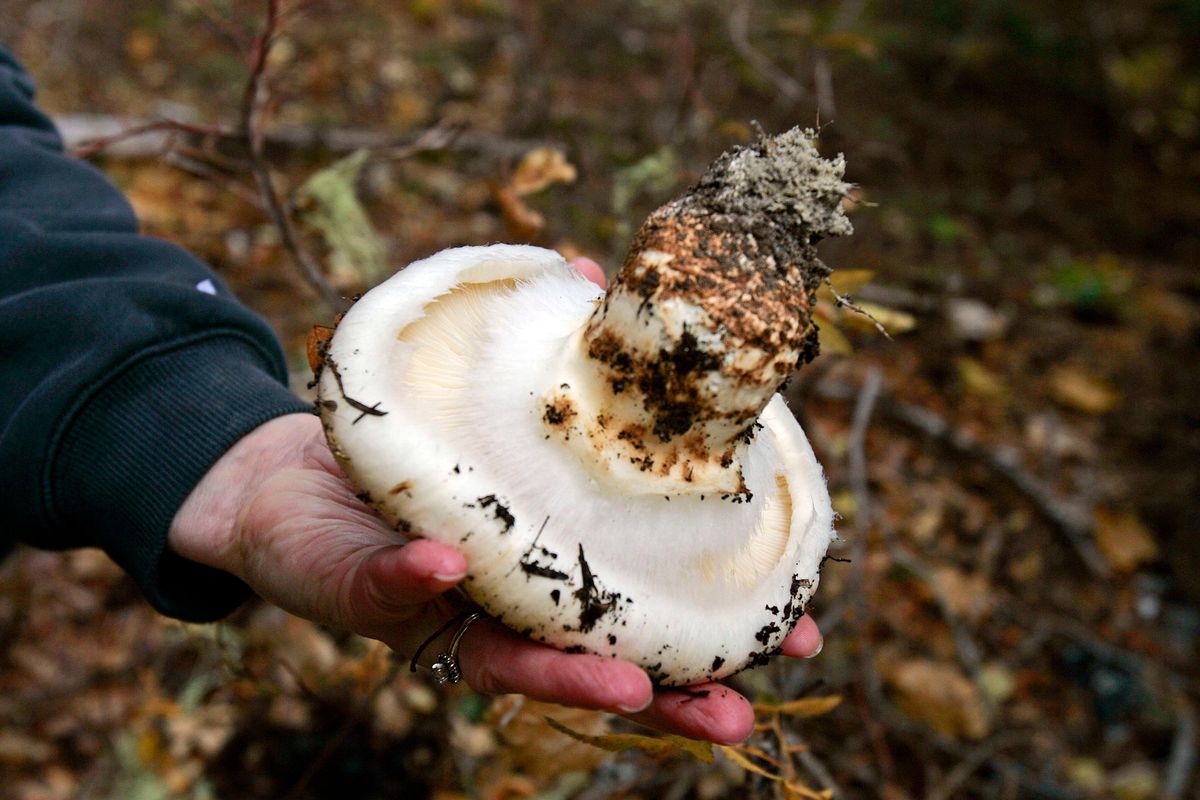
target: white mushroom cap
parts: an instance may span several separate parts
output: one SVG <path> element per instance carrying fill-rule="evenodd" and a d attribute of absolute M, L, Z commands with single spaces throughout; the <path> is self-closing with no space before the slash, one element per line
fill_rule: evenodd
<path fill-rule="evenodd" d="M 631 660 L 666 685 L 683 685 L 726 676 L 775 652 L 816 587 L 821 560 L 833 536 L 831 503 L 819 465 L 802 431 L 778 394 L 765 404 L 756 435 L 736 447 L 743 491 L 709 493 L 699 482 L 667 494 L 658 487 L 630 492 L 628 471 L 617 474 L 571 441 L 570 412 L 553 405 L 565 390 L 584 404 L 589 394 L 608 387 L 586 376 L 584 334 L 603 294 L 552 251 L 527 246 L 498 245 L 448 250 L 413 264 L 357 301 L 338 326 L 319 378 L 319 404 L 330 443 L 348 475 L 389 522 L 404 531 L 461 547 L 470 567 L 464 588 L 489 614 L 539 642 Z"/>

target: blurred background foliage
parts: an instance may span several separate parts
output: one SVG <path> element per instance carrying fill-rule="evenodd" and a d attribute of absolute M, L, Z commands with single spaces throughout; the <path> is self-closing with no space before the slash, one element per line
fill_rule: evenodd
<path fill-rule="evenodd" d="M 751 748 L 704 763 L 678 752 L 607 754 L 548 728 L 544 714 L 588 736 L 623 726 L 590 714 L 459 692 L 436 694 L 421 678 L 395 674 L 378 647 L 252 605 L 216 628 L 191 628 L 153 617 L 109 564 L 93 554 L 20 553 L 0 570 L 0 786 L 13 798 L 322 797 L 787 797 L 830 792 L 843 797 L 1196 797 L 1200 440 L 1200 1 L 897 0 L 794 3 L 783 0 L 595 0 L 585 3 L 514 0 L 290 2 L 267 67 L 264 133 L 288 213 L 331 286 L 350 296 L 406 262 L 448 245 L 518 239 L 592 256 L 615 269 L 640 218 L 689 182 L 723 149 L 797 124 L 819 128 L 824 152 L 846 154 L 856 236 L 821 245 L 838 289 L 887 325 L 891 341 L 828 292 L 819 310 L 826 353 L 787 389 L 829 474 L 845 540 L 826 570 L 814 610 L 828 636 L 823 656 L 806 664 L 775 664 L 735 680 L 769 710 Z M 222 136 L 168 129 L 90 149 L 92 159 L 127 191 L 149 232 L 197 251 L 280 331 L 304 392 L 303 336 L 333 313 L 293 269 L 236 138 L 250 44 L 264 17 L 258 0 L 7 0 L 0 8 L 0 39 L 23 59 L 73 147 L 156 118 L 224 128 Z M 779 701 L 838 694 L 845 700 L 817 718 L 778 714 Z"/>

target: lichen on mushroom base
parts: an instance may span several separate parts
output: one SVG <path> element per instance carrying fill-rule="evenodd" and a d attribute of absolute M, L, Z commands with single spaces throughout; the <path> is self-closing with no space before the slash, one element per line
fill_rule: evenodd
<path fill-rule="evenodd" d="M 723 155 L 688 193 L 659 210 L 643 225 L 611 289 L 605 295 L 552 251 L 521 245 L 455 248 L 415 263 L 361 298 L 338 325 L 318 377 L 319 407 L 332 448 L 349 477 L 397 529 L 456 545 L 466 553 L 470 571 L 463 588 L 492 616 L 539 642 L 633 661 L 666 686 L 723 678 L 776 652 L 815 589 L 821 560 L 833 536 L 831 505 L 820 466 L 777 388 L 815 349 L 809 311 L 816 288 L 829 272 L 814 254 L 816 240 L 850 232 L 840 204 L 847 191 L 841 161 L 819 158 L 810 132 L 794 130 Z"/>

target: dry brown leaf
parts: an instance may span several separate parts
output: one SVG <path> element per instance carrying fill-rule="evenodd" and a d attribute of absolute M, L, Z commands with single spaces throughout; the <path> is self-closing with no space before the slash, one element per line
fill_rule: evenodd
<path fill-rule="evenodd" d="M 712 746 L 710 742 L 691 739 L 675 735 L 651 736 L 636 734 L 612 734 L 591 736 L 575 731 L 547 716 L 546 721 L 554 729 L 576 740 L 610 752 L 621 752 L 635 748 L 654 756 L 669 756 L 685 753 L 704 763 L 711 763 L 714 759 Z"/>
<path fill-rule="evenodd" d="M 473 759 L 482 759 L 496 751 L 498 745 L 495 733 L 491 725 L 471 722 L 460 716 L 455 716 L 450 718 L 450 741 L 456 752 L 462 753 Z"/>
<path fill-rule="evenodd" d="M 989 733 L 989 720 L 980 690 L 954 664 L 920 658 L 904 658 L 880 665 L 884 678 L 895 692 L 897 705 L 909 717 L 924 723 L 940 733 L 957 738 L 981 739 Z"/>
<path fill-rule="evenodd" d="M 585 736 L 599 736 L 608 733 L 609 715 L 602 712 L 583 709 L 574 709 L 536 701 L 515 695 L 496 698 L 488 709 L 485 721 L 499 735 L 500 755 L 528 774 L 539 779 L 550 779 L 567 772 L 592 770 L 608 757 L 605 752 L 581 741 L 572 741 L 556 734 L 553 725 L 546 720 L 550 714 L 564 721 L 567 726 Z"/>
<path fill-rule="evenodd" d="M 818 297 L 836 302 L 836 298 L 830 288 L 830 283 L 837 294 L 844 296 L 852 295 L 871 282 L 875 271 L 864 269 L 838 269 L 831 274 L 828 282 L 820 287 L 818 291 Z"/>
<path fill-rule="evenodd" d="M 1008 388 L 1002 378 L 979 361 L 972 358 L 962 357 L 955 360 L 959 380 L 966 392 L 986 399 L 1003 400 L 1008 394 Z"/>
<path fill-rule="evenodd" d="M 907 312 L 872 303 L 862 302 L 854 302 L 858 309 L 850 308 L 845 309 L 842 315 L 842 321 L 847 327 L 859 330 L 874 331 L 880 324 L 891 337 L 912 331 L 917 325 L 915 316 Z"/>
<path fill-rule="evenodd" d="M 779 782 L 783 780 L 782 776 L 767 769 L 759 765 L 753 761 L 745 754 L 741 750 L 738 746 L 719 746 L 719 750 L 728 758 L 739 766 L 748 771 L 766 778 L 775 782 Z"/>
<path fill-rule="evenodd" d="M 306 355 L 311 370 L 314 374 L 318 373 L 323 361 L 322 351 L 332 338 L 335 329 L 320 325 L 315 325 L 310 330 L 306 344 Z"/>
<path fill-rule="evenodd" d="M 839 696 L 818 697 L 802 698 L 777 704 L 755 704 L 752 708 L 758 713 L 778 713 L 802 718 L 820 716 L 828 713 L 841 704 L 843 698 Z"/>
<path fill-rule="evenodd" d="M 30 763 L 42 763 L 50 760 L 55 754 L 54 748 L 49 744 L 18 731 L 8 730 L 0 730 L 0 764 L 6 764 L 15 766 Z"/>
<path fill-rule="evenodd" d="M 853 352 L 853 346 L 841 331 L 831 322 L 825 322 L 818 327 L 819 342 L 822 353 L 843 356 L 850 356 Z"/>
<path fill-rule="evenodd" d="M 1139 310 L 1149 324 L 1159 330 L 1182 337 L 1191 334 L 1200 323 L 1200 310 L 1183 296 L 1156 286 L 1147 286 L 1139 292 L 1137 302 Z"/>
<path fill-rule="evenodd" d="M 542 229 L 545 225 L 545 217 L 528 206 L 510 186 L 492 185 L 492 196 L 498 207 L 505 222 L 514 236 L 526 240 L 534 238 Z"/>
<path fill-rule="evenodd" d="M 1071 366 L 1062 366 L 1054 369 L 1050 375 L 1050 390 L 1054 400 L 1071 409 L 1094 415 L 1104 414 L 1115 409 L 1121 400 L 1121 394 L 1103 378 L 1080 368 Z"/>
<path fill-rule="evenodd" d="M 1041 576 L 1043 569 L 1043 558 L 1040 550 L 1033 549 L 1009 563 L 1008 572 L 1012 579 L 1020 583 L 1025 583 Z"/>
<path fill-rule="evenodd" d="M 1094 513 L 1095 537 L 1097 545 L 1112 567 L 1119 572 L 1131 572 L 1144 563 L 1155 559 L 1159 554 L 1159 549 L 1154 536 L 1134 514 L 1117 512 L 1101 508 Z"/>
<path fill-rule="evenodd" d="M 833 796 L 833 791 L 829 789 L 819 790 L 814 790 L 797 781 L 786 781 L 781 784 L 785 797 L 799 798 L 802 800 L 830 800 Z"/>
<path fill-rule="evenodd" d="M 509 182 L 509 187 L 518 196 L 524 196 L 538 192 L 556 183 L 573 183 L 577 176 L 576 168 L 567 159 L 564 153 L 556 148 L 540 147 L 526 153 L 517 166 Z"/>
<path fill-rule="evenodd" d="M 940 565 L 935 570 L 934 574 L 938 590 L 953 612 L 973 623 L 980 622 L 991 610 L 994 602 L 987 576 L 980 574 L 968 574 L 950 565 Z"/>
<path fill-rule="evenodd" d="M 848 31 L 835 31 L 819 37 L 818 42 L 822 47 L 832 50 L 841 50 L 851 52 L 864 58 L 873 59 L 879 52 L 875 41 L 867 36 Z"/>

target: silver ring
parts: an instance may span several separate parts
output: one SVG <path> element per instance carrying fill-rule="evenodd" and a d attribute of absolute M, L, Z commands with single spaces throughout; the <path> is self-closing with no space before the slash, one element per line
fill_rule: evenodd
<path fill-rule="evenodd" d="M 474 612 L 465 617 L 451 640 L 448 650 L 438 655 L 431 667 L 432 675 L 435 682 L 440 685 L 455 684 L 461 681 L 462 677 L 461 668 L 457 659 L 458 652 L 461 641 L 469 627 L 484 615 L 480 612 Z"/>

